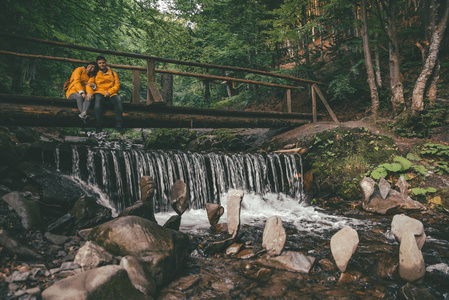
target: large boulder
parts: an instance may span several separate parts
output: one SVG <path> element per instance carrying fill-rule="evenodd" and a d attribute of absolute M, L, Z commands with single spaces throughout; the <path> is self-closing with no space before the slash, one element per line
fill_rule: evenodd
<path fill-rule="evenodd" d="M 415 239 L 415 236 L 411 233 L 405 233 L 402 237 L 401 243 L 399 251 L 399 273 L 402 279 L 412 282 L 422 278 L 425 274 L 426 270 L 425 267 L 425 263 L 423 258 L 422 253 L 419 249 Z"/>
<path fill-rule="evenodd" d="M 35 229 L 42 229 L 43 222 L 42 221 L 39 204 L 39 197 L 34 195 L 29 192 L 20 192 L 16 191 L 5 195 L 2 198 L 9 206 L 13 208 L 20 217 L 22 225 L 26 230 Z"/>
<path fill-rule="evenodd" d="M 118 218 L 98 226 L 92 229 L 87 237 L 87 239 L 95 242 L 114 255 L 119 256 L 131 255 L 145 262 L 149 272 L 153 277 L 158 285 L 164 284 L 170 280 L 181 270 L 188 255 L 189 237 L 183 233 L 165 228 L 149 220 L 135 216 L 128 216 Z"/>
<path fill-rule="evenodd" d="M 337 266 L 341 272 L 345 272 L 350 259 L 358 246 L 359 240 L 357 232 L 349 226 L 347 226 L 342 229 L 332 236 L 330 244 L 331 251 Z"/>
<path fill-rule="evenodd" d="M 16 239 L 9 234 L 6 229 L 0 229 L 0 244 L 3 248 L 3 252 L 11 254 L 13 256 L 18 255 L 16 256 L 22 259 L 27 259 L 38 260 L 43 259 L 43 256 L 36 251 L 24 245 Z"/>
<path fill-rule="evenodd" d="M 271 216 L 267 221 L 264 228 L 262 246 L 267 252 L 271 256 L 275 256 L 281 254 L 286 241 L 286 233 L 284 227 L 283 227 L 281 218 L 277 216 Z"/>
<path fill-rule="evenodd" d="M 391 189 L 387 195 L 386 199 L 383 199 L 379 191 L 375 191 L 368 202 L 362 201 L 362 207 L 365 211 L 387 215 L 388 214 L 395 214 L 400 212 L 409 211 L 424 210 L 427 208 L 417 201 L 412 200 L 409 196 L 404 200 L 401 193 L 395 190 Z"/>
<path fill-rule="evenodd" d="M 141 292 L 146 295 L 153 296 L 156 294 L 157 290 L 156 284 L 151 276 L 145 269 L 145 267 L 142 262 L 133 256 L 126 256 L 121 259 L 120 266 L 126 270 L 131 281 L 134 287 Z"/>
<path fill-rule="evenodd" d="M 220 218 L 223 214 L 224 213 L 224 209 L 220 204 L 212 203 L 206 203 L 206 209 L 209 222 L 211 226 L 217 225 Z"/>
<path fill-rule="evenodd" d="M 240 216 L 241 204 L 244 195 L 243 191 L 239 190 L 233 190 L 229 191 L 227 201 L 227 215 L 228 233 L 232 235 L 232 236 L 236 236 L 238 232 L 240 224 Z"/>
<path fill-rule="evenodd" d="M 188 208 L 189 206 L 189 194 L 187 186 L 183 181 L 179 180 L 177 180 L 174 184 L 171 190 L 171 204 L 176 213 L 181 216 Z"/>
<path fill-rule="evenodd" d="M 413 218 L 407 216 L 403 214 L 398 215 L 394 215 L 391 226 L 391 231 L 399 243 L 401 243 L 404 234 L 411 233 L 415 237 L 418 249 L 422 249 L 423 246 L 426 240 L 426 236 L 422 222 Z"/>
<path fill-rule="evenodd" d="M 57 282 L 42 292 L 42 300 L 63 300 L 106 299 L 153 299 L 134 288 L 127 274 L 126 270 L 119 266 L 115 265 L 109 265 L 80 273 Z"/>

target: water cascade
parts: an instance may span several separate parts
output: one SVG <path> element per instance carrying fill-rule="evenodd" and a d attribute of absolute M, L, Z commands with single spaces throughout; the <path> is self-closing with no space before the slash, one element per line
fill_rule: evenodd
<path fill-rule="evenodd" d="M 118 149 L 92 148 L 84 146 L 71 145 L 71 157 L 60 158 L 65 155 L 59 146 L 55 147 L 54 154 L 55 160 L 54 164 L 57 169 L 94 189 L 100 190 L 107 195 L 112 206 L 119 212 L 131 205 L 140 199 L 139 179 L 145 175 L 153 177 L 157 187 L 154 199 L 154 207 L 156 212 L 163 212 L 171 210 L 170 201 L 170 191 L 175 181 L 179 179 L 185 182 L 189 189 L 192 209 L 204 208 L 206 202 L 220 203 L 220 196 L 224 194 L 230 189 L 242 189 L 248 192 L 262 195 L 269 193 L 281 193 L 299 200 L 303 199 L 302 184 L 302 164 L 300 155 L 267 153 L 255 154 L 242 153 L 232 154 L 210 153 L 197 153 L 170 151 L 147 151 L 140 149 Z M 64 161 L 70 161 L 72 166 L 62 165 Z"/>

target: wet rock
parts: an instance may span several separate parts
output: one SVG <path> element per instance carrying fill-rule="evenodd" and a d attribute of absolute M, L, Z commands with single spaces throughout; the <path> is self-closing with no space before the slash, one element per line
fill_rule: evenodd
<path fill-rule="evenodd" d="M 218 234 L 228 232 L 228 225 L 226 224 L 218 224 L 211 226 L 211 232 L 214 234 Z"/>
<path fill-rule="evenodd" d="M 96 199 L 89 197 L 85 196 L 81 196 L 76 202 L 70 212 L 74 218 L 74 229 L 83 229 L 92 227 L 105 222 L 112 219 L 111 210 L 97 203 Z M 72 229 L 69 233 L 73 233 L 77 232 Z"/>
<path fill-rule="evenodd" d="M 174 215 L 176 216 L 171 216 L 163 226 L 165 228 L 171 229 L 174 230 L 179 231 L 181 220 L 181 215 Z"/>
<path fill-rule="evenodd" d="M 31 272 L 27 271 L 14 271 L 10 277 L 8 278 L 8 282 L 20 282 L 27 281 L 31 274 Z"/>
<path fill-rule="evenodd" d="M 75 221 L 73 216 L 71 213 L 67 213 L 54 222 L 48 225 L 47 230 L 52 233 L 65 233 L 70 231 L 73 226 L 74 222 Z"/>
<path fill-rule="evenodd" d="M 187 299 L 187 296 L 183 293 L 179 291 L 171 289 L 166 289 L 162 290 L 157 299 L 160 300 L 183 300 Z"/>
<path fill-rule="evenodd" d="M 331 260 L 327 259 L 321 259 L 318 263 L 323 270 L 326 271 L 334 271 L 336 268 L 334 264 Z"/>
<path fill-rule="evenodd" d="M 382 176 L 379 180 L 378 187 L 379 185 L 380 196 L 381 194 L 382 199 L 386 199 L 391 189 L 391 186 L 389 182 L 383 177 Z"/>
<path fill-rule="evenodd" d="M 387 198 L 383 199 L 380 194 L 379 191 L 375 191 L 371 197 L 369 203 L 365 202 L 362 203 L 362 207 L 365 211 L 377 213 L 382 214 L 393 214 L 405 211 L 409 211 L 426 210 L 425 206 L 418 202 L 413 200 L 409 197 L 404 200 L 399 192 L 395 190 L 390 190 Z"/>
<path fill-rule="evenodd" d="M 413 300 L 436 300 L 437 298 L 433 295 L 426 289 L 422 287 L 417 287 L 410 283 L 408 283 L 403 286 L 402 286 L 398 292 L 398 298 L 400 299 Z"/>
<path fill-rule="evenodd" d="M 310 270 L 316 258 L 309 256 L 303 255 L 302 253 L 290 251 L 285 251 L 282 255 L 274 257 L 270 257 L 266 255 L 255 261 L 255 263 L 268 267 L 274 268 L 282 270 L 305 273 L 309 273 Z"/>
<path fill-rule="evenodd" d="M 414 235 L 419 249 L 423 249 L 422 248 L 426 240 L 426 236 L 422 222 L 413 218 L 407 216 L 403 214 L 394 216 L 391 225 L 391 231 L 399 243 L 401 243 L 402 237 L 405 233 L 410 233 Z"/>
<path fill-rule="evenodd" d="M 267 221 L 265 225 L 263 236 L 262 247 L 267 250 L 267 252 L 270 256 L 274 256 L 279 255 L 282 251 L 285 244 L 286 238 L 286 233 L 284 228 L 282 224 L 282 220 L 277 216 L 271 216 Z"/>
<path fill-rule="evenodd" d="M 363 177 L 359 184 L 361 187 L 364 194 L 364 198 L 365 202 L 369 202 L 371 196 L 374 192 L 375 182 L 372 178 L 368 177 L 364 176 L 366 177 Z"/>
<path fill-rule="evenodd" d="M 405 176 L 400 176 L 400 177 L 396 185 L 399 187 L 401 196 L 402 196 L 402 199 L 405 200 L 408 198 L 408 189 L 409 185 L 406 181 L 404 177 Z"/>
<path fill-rule="evenodd" d="M 204 248 L 204 253 L 210 255 L 208 254 L 213 254 L 221 252 L 224 249 L 232 244 L 236 239 L 231 237 L 227 239 L 215 241 L 208 243 Z"/>
<path fill-rule="evenodd" d="M 394 256 L 390 253 L 386 253 L 380 254 L 380 253 L 376 255 L 376 259 L 374 267 L 374 271 L 373 269 L 375 275 L 381 278 L 388 279 L 394 279 L 394 275 L 397 274 L 398 267 L 399 265 L 398 256 L 394 255 Z"/>
<path fill-rule="evenodd" d="M 35 196 L 30 192 L 20 192 L 16 191 L 5 195 L 2 198 L 7 204 L 15 210 L 20 217 L 22 225 L 26 230 L 35 229 L 41 229 L 43 224 L 43 220 L 41 218 L 41 214 L 38 199 L 39 201 L 39 196 Z"/>
<path fill-rule="evenodd" d="M 183 181 L 179 180 L 177 180 L 174 184 L 171 190 L 171 199 L 170 201 L 172 206 L 176 213 L 180 216 L 188 209 L 189 205 L 189 195 L 187 186 Z"/>
<path fill-rule="evenodd" d="M 97 244 L 90 241 L 87 241 L 84 246 L 79 249 L 75 257 L 74 262 L 79 265 L 85 270 L 92 269 L 105 264 L 111 263 L 113 260 L 113 256 Z"/>
<path fill-rule="evenodd" d="M 152 205 L 152 199 L 154 195 L 155 189 L 156 186 L 153 178 L 149 176 L 142 176 L 139 182 L 141 190 L 142 199 L 140 200 L 144 203 L 151 203 Z"/>
<path fill-rule="evenodd" d="M 95 242 L 111 253 L 117 256 L 121 256 L 132 255 L 141 260 L 147 263 L 148 270 L 159 286 L 165 283 L 172 279 L 182 268 L 188 256 L 189 240 L 188 236 L 180 232 L 164 228 L 149 220 L 135 216 L 127 216 L 113 220 L 93 228 L 87 239 Z"/>
<path fill-rule="evenodd" d="M 153 178 L 149 176 L 144 176 L 140 178 L 140 184 L 142 199 L 131 206 L 124 209 L 119 215 L 119 217 L 130 216 L 136 216 L 144 218 L 157 223 L 154 214 L 153 202 L 152 199 L 154 195 L 155 189 L 155 183 Z"/>
<path fill-rule="evenodd" d="M 243 246 L 243 243 L 234 243 L 228 247 L 225 252 L 225 254 L 231 256 L 237 254 Z"/>
<path fill-rule="evenodd" d="M 341 272 L 345 272 L 350 259 L 352 255 L 355 251 L 358 245 L 359 241 L 358 235 L 356 231 L 350 227 L 348 225 L 342 229 L 332 236 L 330 243 L 331 252 L 338 268 L 339 268 Z"/>
<path fill-rule="evenodd" d="M 361 274 L 358 272 L 353 272 L 353 274 L 347 273 L 349 272 L 344 272 L 343 274 L 342 272 L 338 281 L 338 284 L 346 284 L 351 283 L 357 280 L 361 277 Z"/>
<path fill-rule="evenodd" d="M 421 251 L 420 251 L 416 242 L 415 237 L 412 233 L 406 233 L 402 235 L 402 239 L 399 251 L 399 273 L 402 278 L 410 282 L 416 281 L 424 276 L 426 271 L 425 266 L 424 260 Z"/>
<path fill-rule="evenodd" d="M 83 229 L 78 231 L 78 235 L 83 239 L 86 240 L 86 239 L 88 235 L 92 229 L 93 228 L 86 228 L 88 229 Z"/>
<path fill-rule="evenodd" d="M 243 199 L 244 194 L 243 191 L 239 190 L 233 190 L 228 192 L 227 207 L 227 222 L 229 235 L 230 234 L 234 236 L 237 235 L 238 229 L 239 231 L 240 221 L 240 217 L 241 203 Z"/>
<path fill-rule="evenodd" d="M 180 279 L 170 284 L 169 287 L 170 288 L 178 290 L 183 291 L 190 289 L 191 287 L 195 285 L 200 281 L 201 277 L 199 274 L 194 274 L 196 275 L 192 275 L 180 278 Z"/>
<path fill-rule="evenodd" d="M 60 269 L 63 271 L 66 270 L 73 270 L 81 268 L 82 267 L 78 264 L 73 262 L 63 262 L 61 265 Z"/>
<path fill-rule="evenodd" d="M 273 273 L 271 269 L 266 268 L 262 268 L 258 270 L 251 276 L 250 277 L 258 281 L 263 282 L 267 282 L 270 280 L 272 273 Z"/>
<path fill-rule="evenodd" d="M 206 203 L 206 209 L 209 222 L 211 226 L 217 225 L 220 218 L 223 214 L 224 213 L 224 209 L 221 205 L 214 203 Z"/>
<path fill-rule="evenodd" d="M 128 277 L 126 270 L 117 265 L 108 265 L 81 273 L 59 281 L 54 284 L 42 292 L 42 299 L 44 300 L 63 299 L 83 299 L 151 299 L 135 289 Z"/>
<path fill-rule="evenodd" d="M 136 258 L 132 256 L 126 256 L 121 259 L 120 266 L 127 271 L 129 279 L 135 288 L 144 294 L 150 296 L 154 296 L 157 291 L 156 283 L 151 276 L 144 268 L 144 264 Z"/>
<path fill-rule="evenodd" d="M 32 259 L 39 260 L 43 258 L 41 254 L 34 250 L 24 245 L 11 236 L 5 229 L 0 229 L 0 243 L 3 247 L 3 251 L 12 255 L 16 255 L 20 258 L 25 259 Z"/>
<path fill-rule="evenodd" d="M 254 250 L 250 249 L 245 249 L 234 255 L 235 258 L 242 259 L 249 259 L 255 257 L 255 253 Z"/>
<path fill-rule="evenodd" d="M 46 232 L 44 235 L 45 238 L 52 243 L 56 245 L 62 245 L 68 241 L 69 239 L 68 237 L 60 235 L 56 235 L 49 232 Z"/>

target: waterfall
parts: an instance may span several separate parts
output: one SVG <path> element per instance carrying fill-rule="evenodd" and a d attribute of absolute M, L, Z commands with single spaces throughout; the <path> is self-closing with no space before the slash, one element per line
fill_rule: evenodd
<path fill-rule="evenodd" d="M 185 182 L 189 190 L 191 203 L 190 207 L 194 209 L 204 208 L 207 202 L 219 203 L 221 195 L 225 194 L 230 189 L 239 189 L 256 194 L 281 193 L 301 201 L 303 196 L 302 185 L 302 163 L 299 154 L 282 154 L 268 153 L 258 154 L 238 153 L 234 154 L 212 153 L 198 153 L 171 151 L 149 151 L 138 149 L 128 149 L 122 150 L 98 148 L 89 148 L 85 146 L 71 146 L 72 157 L 71 170 L 67 170 L 70 175 L 101 191 L 109 197 L 110 205 L 120 212 L 140 199 L 141 195 L 139 180 L 142 176 L 151 176 L 155 181 L 156 189 L 153 201 L 155 212 L 171 211 L 170 192 L 175 181 L 179 179 Z M 60 169 L 59 145 L 55 157 L 55 165 Z M 299 157 L 300 170 L 298 172 L 296 155 Z"/>

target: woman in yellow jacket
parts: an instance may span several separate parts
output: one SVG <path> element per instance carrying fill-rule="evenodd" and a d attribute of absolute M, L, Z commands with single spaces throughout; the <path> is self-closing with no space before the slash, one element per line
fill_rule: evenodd
<path fill-rule="evenodd" d="M 91 62 L 85 67 L 79 67 L 74 70 L 69 80 L 69 85 L 66 94 L 67 99 L 71 100 L 75 100 L 77 102 L 77 106 L 80 112 L 79 117 L 84 120 L 87 118 L 87 111 L 90 105 L 90 100 L 86 96 L 86 87 L 88 84 L 89 78 L 93 78 L 98 70 L 98 66 L 95 62 Z"/>
<path fill-rule="evenodd" d="M 96 132 L 98 133 L 102 131 L 103 117 L 103 110 L 104 104 L 108 102 L 113 104 L 115 108 L 116 122 L 116 130 L 121 133 L 123 133 L 123 113 L 122 102 L 117 93 L 120 87 L 120 83 L 117 74 L 110 68 L 106 64 L 106 59 L 102 56 L 98 56 L 96 60 L 99 70 L 95 77 L 89 78 L 89 83 L 95 85 L 95 90 L 93 90 L 91 86 L 87 86 L 88 95 L 87 98 L 95 100 L 94 108 L 96 124 Z"/>

